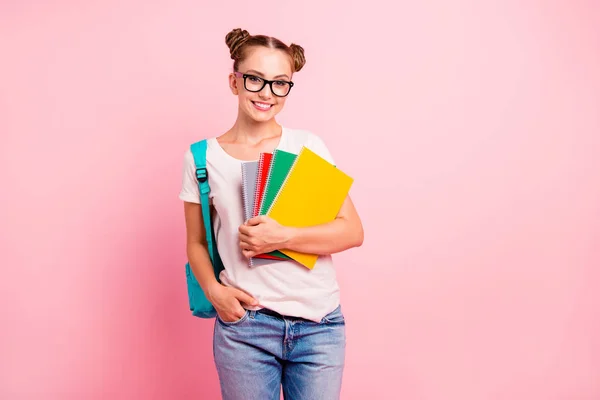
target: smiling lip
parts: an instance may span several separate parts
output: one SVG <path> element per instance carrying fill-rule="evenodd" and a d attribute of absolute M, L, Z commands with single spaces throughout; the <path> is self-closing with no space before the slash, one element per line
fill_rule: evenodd
<path fill-rule="evenodd" d="M 254 102 L 254 101 L 252 102 L 255 108 L 256 109 L 260 111 L 269 111 L 272 107 L 273 105 L 271 104 L 259 102 Z"/>

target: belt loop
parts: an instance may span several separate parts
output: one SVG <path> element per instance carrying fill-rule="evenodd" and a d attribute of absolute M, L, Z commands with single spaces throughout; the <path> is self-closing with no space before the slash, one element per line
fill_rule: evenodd
<path fill-rule="evenodd" d="M 252 319 L 254 319 L 256 314 L 256 310 L 250 310 L 249 313 L 249 317 Z"/>

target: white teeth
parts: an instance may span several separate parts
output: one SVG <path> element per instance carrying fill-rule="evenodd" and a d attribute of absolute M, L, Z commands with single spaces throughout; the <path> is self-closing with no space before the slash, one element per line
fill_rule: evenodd
<path fill-rule="evenodd" d="M 272 106 L 269 104 L 267 104 L 255 102 L 254 104 L 256 105 L 260 108 L 265 109 L 265 110 L 270 108 Z"/>

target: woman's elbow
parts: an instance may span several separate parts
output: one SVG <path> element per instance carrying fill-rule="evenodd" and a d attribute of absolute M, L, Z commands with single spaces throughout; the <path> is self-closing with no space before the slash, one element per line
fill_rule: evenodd
<path fill-rule="evenodd" d="M 364 239 L 364 231 L 362 226 L 363 225 L 359 223 L 357 227 L 355 229 L 355 233 L 353 243 L 353 247 L 358 247 L 362 246 Z"/>

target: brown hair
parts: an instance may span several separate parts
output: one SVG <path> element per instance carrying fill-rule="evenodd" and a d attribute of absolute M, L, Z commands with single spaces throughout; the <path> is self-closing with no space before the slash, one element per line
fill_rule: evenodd
<path fill-rule="evenodd" d="M 282 50 L 291 56 L 293 72 L 300 71 L 305 64 L 304 50 L 301 46 L 292 43 L 288 46 L 276 38 L 263 35 L 250 35 L 248 31 L 237 28 L 229 32 L 226 36 L 225 41 L 230 50 L 231 57 L 234 61 L 234 71 L 238 71 L 239 63 L 245 60 L 247 48 L 254 46 L 260 46 Z"/>

